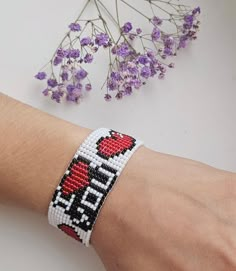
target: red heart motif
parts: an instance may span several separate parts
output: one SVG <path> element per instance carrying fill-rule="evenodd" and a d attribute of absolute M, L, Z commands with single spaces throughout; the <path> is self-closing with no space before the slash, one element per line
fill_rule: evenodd
<path fill-rule="evenodd" d="M 70 171 L 72 173 L 68 176 L 67 176 L 62 186 L 62 192 L 64 195 L 68 195 L 84 187 L 89 185 L 89 178 L 88 169 L 89 165 L 86 165 L 88 164 L 81 162 L 77 162 L 79 163 L 74 164 Z"/>
<path fill-rule="evenodd" d="M 103 157 L 103 158 L 108 159 L 111 157 L 117 156 L 118 155 L 129 149 L 131 150 L 134 147 L 135 139 L 127 135 L 121 134 L 117 132 L 113 131 L 112 133 L 111 131 L 111 137 L 108 137 L 104 138 L 99 142 L 98 143 L 98 154 Z"/>
<path fill-rule="evenodd" d="M 58 228 L 60 229 L 65 233 L 71 237 L 77 240 L 78 241 L 82 242 L 82 241 L 78 235 L 77 234 L 72 227 L 68 226 L 69 225 L 61 224 L 63 225 L 59 225 Z"/>

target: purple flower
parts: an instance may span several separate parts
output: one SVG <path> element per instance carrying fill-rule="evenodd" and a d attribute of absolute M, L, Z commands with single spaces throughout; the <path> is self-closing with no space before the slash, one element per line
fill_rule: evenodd
<path fill-rule="evenodd" d="M 193 15 L 187 15 L 184 17 L 184 21 L 187 23 L 192 24 L 194 19 Z"/>
<path fill-rule="evenodd" d="M 190 30 L 192 28 L 192 24 L 186 23 L 184 25 L 183 23 L 183 28 L 186 30 Z"/>
<path fill-rule="evenodd" d="M 68 72 L 64 71 L 63 71 L 61 75 L 61 77 L 63 81 L 67 81 L 69 77 L 69 76 Z"/>
<path fill-rule="evenodd" d="M 142 68 L 141 71 L 140 75 L 146 79 L 148 79 L 151 75 L 151 69 L 148 67 L 146 66 Z"/>
<path fill-rule="evenodd" d="M 111 95 L 107 94 L 105 94 L 104 99 L 107 101 L 111 101 L 112 98 Z"/>
<path fill-rule="evenodd" d="M 81 42 L 81 46 L 88 46 L 91 42 L 91 38 L 90 37 L 86 37 L 82 39 L 81 38 L 80 44 Z"/>
<path fill-rule="evenodd" d="M 161 35 L 161 33 L 159 29 L 155 27 L 152 32 L 152 36 L 151 34 L 152 38 L 152 40 L 155 41 L 159 40 L 159 39 Z"/>
<path fill-rule="evenodd" d="M 70 55 L 71 49 L 67 49 L 66 51 L 65 49 L 65 57 L 70 58 Z"/>
<path fill-rule="evenodd" d="M 81 30 L 81 28 L 80 24 L 76 23 L 71 23 L 69 26 L 70 30 L 74 32 L 77 32 Z"/>
<path fill-rule="evenodd" d="M 113 46 L 111 50 L 112 54 L 114 54 L 115 55 L 117 51 L 118 47 L 116 44 L 115 46 Z"/>
<path fill-rule="evenodd" d="M 192 15 L 186 15 L 184 18 L 184 22 L 183 26 L 184 30 L 190 30 L 193 26 L 194 20 L 194 16 Z"/>
<path fill-rule="evenodd" d="M 35 77 L 40 80 L 46 79 L 46 89 L 42 90 L 43 95 L 47 96 L 59 103 L 64 97 L 67 101 L 76 102 L 83 98 L 86 91 L 91 91 L 92 87 L 88 78 L 88 72 L 84 69 L 87 63 L 92 63 L 96 53 L 99 49 L 110 47 L 109 50 L 112 54 L 109 59 L 109 73 L 104 87 L 107 88 L 107 93 L 104 98 L 109 101 L 114 97 L 119 100 L 125 96 L 129 96 L 137 89 L 141 87 L 152 77 L 156 76 L 160 79 L 164 78 L 168 68 L 174 68 L 174 64 L 161 60 L 169 58 L 168 56 L 175 56 L 180 48 L 186 47 L 187 43 L 197 38 L 197 31 L 199 27 L 198 15 L 201 11 L 199 7 L 191 10 L 183 5 L 176 5 L 176 9 L 169 13 L 167 8 L 169 15 L 162 19 L 156 16 L 150 17 L 151 28 L 149 32 L 143 32 L 141 28 L 134 28 L 131 22 L 129 21 L 119 28 L 120 33 L 120 37 L 118 41 L 114 42 L 110 34 L 106 30 L 105 24 L 100 27 L 97 21 L 91 20 L 94 27 L 91 35 L 83 35 L 83 30 L 79 20 L 69 25 L 70 30 L 65 36 L 62 42 L 57 49 L 56 53 L 53 57 L 49 66 L 52 72 L 48 75 L 44 72 L 39 72 Z M 168 30 L 162 30 L 162 26 L 165 21 L 177 27 L 177 33 L 169 34 Z M 140 46 L 132 41 L 139 38 L 143 46 Z M 70 40 L 68 33 L 73 36 Z M 170 0 L 167 5 L 171 6 Z M 59 65 L 59 69 L 54 67 Z M 88 19 L 87 23 L 91 23 Z"/>
<path fill-rule="evenodd" d="M 58 84 L 56 79 L 54 79 L 50 78 L 50 80 L 49 78 L 47 82 L 48 86 L 53 88 L 57 86 L 57 84 Z"/>
<path fill-rule="evenodd" d="M 173 48 L 173 47 L 175 44 L 174 38 L 172 37 L 167 37 L 164 39 L 164 43 L 165 47 L 172 48 Z"/>
<path fill-rule="evenodd" d="M 119 63 L 119 68 L 118 68 L 120 73 L 122 74 L 122 72 L 126 72 L 127 70 L 127 62 L 125 61 L 123 61 Z"/>
<path fill-rule="evenodd" d="M 162 66 L 160 66 L 160 69 L 161 73 L 166 73 L 167 70 L 166 67 Z"/>
<path fill-rule="evenodd" d="M 140 79 L 135 79 L 135 81 L 134 79 L 132 83 L 135 89 L 139 89 L 142 85 L 142 83 Z"/>
<path fill-rule="evenodd" d="M 159 18 L 156 16 L 155 15 L 152 19 L 152 23 L 157 26 L 163 25 L 162 24 L 163 20 Z"/>
<path fill-rule="evenodd" d="M 78 101 L 78 97 L 77 97 L 73 95 L 67 94 L 66 96 L 66 100 L 70 102 L 77 102 Z"/>
<path fill-rule="evenodd" d="M 115 81 L 111 79 L 111 81 L 110 79 L 107 83 L 107 86 L 110 91 L 116 90 L 117 89 L 117 85 L 116 81 Z"/>
<path fill-rule="evenodd" d="M 173 55 L 172 49 L 167 47 L 165 47 L 164 50 L 164 54 L 168 56 Z"/>
<path fill-rule="evenodd" d="M 84 62 L 87 63 L 92 63 L 93 59 L 93 55 L 88 53 L 87 53 L 84 58 Z"/>
<path fill-rule="evenodd" d="M 188 39 L 186 35 L 182 35 L 184 36 L 181 36 L 179 42 L 178 49 L 183 48 L 185 48 L 187 44 L 187 41 Z"/>
<path fill-rule="evenodd" d="M 85 70 L 81 68 L 82 69 L 78 70 L 75 76 L 77 80 L 80 80 L 78 81 L 82 80 L 87 77 L 88 74 L 86 70 L 85 72 Z"/>
<path fill-rule="evenodd" d="M 130 33 L 129 35 L 129 39 L 132 41 L 136 38 L 136 34 Z"/>
<path fill-rule="evenodd" d="M 76 98 L 72 95 L 67 94 L 66 96 L 66 100 L 69 102 L 77 102 L 77 98 Z"/>
<path fill-rule="evenodd" d="M 100 33 L 96 35 L 95 42 L 98 46 L 107 46 L 109 43 L 109 36 L 107 34 L 103 33 Z"/>
<path fill-rule="evenodd" d="M 89 83 L 85 85 L 86 92 L 87 91 L 91 91 L 92 89 L 92 85 Z"/>
<path fill-rule="evenodd" d="M 192 13 L 194 14 L 192 15 L 200 14 L 201 12 L 201 11 L 200 7 L 198 7 L 194 9 Z"/>
<path fill-rule="evenodd" d="M 157 73 L 157 72 L 159 69 L 160 68 L 151 63 L 150 66 L 151 75 L 149 76 L 154 77 Z"/>
<path fill-rule="evenodd" d="M 80 84 L 75 85 L 77 86 L 70 84 L 67 87 L 67 93 L 66 97 L 67 101 L 78 102 L 78 101 L 81 96 L 82 89 L 82 85 Z"/>
<path fill-rule="evenodd" d="M 121 100 L 123 97 L 123 92 L 122 91 L 118 91 L 118 92 L 115 97 L 117 98 L 115 99 Z"/>
<path fill-rule="evenodd" d="M 54 90 L 56 91 L 52 91 L 52 94 L 51 99 L 57 101 L 55 102 L 60 103 L 61 99 L 62 96 L 63 98 L 63 93 L 64 95 L 63 91 L 59 90 Z"/>
<path fill-rule="evenodd" d="M 69 84 L 69 86 L 68 84 L 66 88 L 68 93 L 71 94 L 72 94 L 75 88 L 75 86 L 71 84 Z"/>
<path fill-rule="evenodd" d="M 68 52 L 68 57 L 73 58 L 75 59 L 80 57 L 80 50 L 78 49 L 70 49 Z"/>
<path fill-rule="evenodd" d="M 151 50 L 150 49 L 147 53 L 147 57 L 153 61 L 155 58 L 155 52 Z"/>
<path fill-rule="evenodd" d="M 96 53 L 99 49 L 100 48 L 95 46 L 93 47 L 92 48 L 92 52 Z"/>
<path fill-rule="evenodd" d="M 53 64 L 56 66 L 60 64 L 61 62 L 62 64 L 63 58 L 62 57 L 56 56 L 54 59 Z"/>
<path fill-rule="evenodd" d="M 128 56 L 129 54 L 130 56 L 130 52 L 131 52 L 128 44 L 124 42 L 120 44 L 117 49 L 116 52 L 117 55 L 122 57 L 124 58 Z"/>
<path fill-rule="evenodd" d="M 132 29 L 133 28 L 131 23 L 129 22 L 127 22 L 127 24 L 126 22 L 122 28 L 122 32 L 127 33 L 129 33 Z"/>
<path fill-rule="evenodd" d="M 82 89 L 79 85 L 79 88 L 75 88 L 73 91 L 73 95 L 78 96 L 80 96 L 82 91 Z"/>
<path fill-rule="evenodd" d="M 133 75 L 138 74 L 139 71 L 137 65 L 135 63 L 131 62 L 129 64 L 128 62 L 127 68 L 131 75 L 132 74 Z"/>
<path fill-rule="evenodd" d="M 48 96 L 49 94 L 49 89 L 47 87 L 46 89 L 42 91 L 42 92 L 44 96 Z"/>
<path fill-rule="evenodd" d="M 127 95 L 128 96 L 132 94 L 132 87 L 130 86 L 126 86 L 128 87 L 125 87 L 124 91 L 124 95 Z"/>
<path fill-rule="evenodd" d="M 120 81 L 122 78 L 119 72 L 112 72 L 111 74 L 111 78 L 115 80 L 116 81 Z"/>
<path fill-rule="evenodd" d="M 67 53 L 67 51 L 62 48 L 59 48 L 57 51 L 57 56 L 62 58 L 66 57 Z"/>
<path fill-rule="evenodd" d="M 66 96 L 66 100 L 70 102 L 73 102 L 78 103 L 79 100 L 81 96 L 79 95 L 81 94 L 77 94 L 73 93 L 75 94 L 67 94 Z"/>
<path fill-rule="evenodd" d="M 39 80 L 43 80 L 46 79 L 47 75 L 45 72 L 39 72 L 39 73 L 35 75 L 35 78 Z"/>
<path fill-rule="evenodd" d="M 160 80 L 164 79 L 165 78 L 165 74 L 164 73 L 160 73 L 158 77 Z"/>
<path fill-rule="evenodd" d="M 141 28 L 137 28 L 136 31 L 136 32 L 138 35 L 142 33 L 142 29 Z"/>
<path fill-rule="evenodd" d="M 139 55 L 138 61 L 140 64 L 145 65 L 150 62 L 149 61 L 149 60 L 147 56 L 145 55 L 141 55 L 140 57 Z"/>
<path fill-rule="evenodd" d="M 83 87 L 83 85 L 79 82 L 78 82 L 75 87 L 81 91 Z"/>

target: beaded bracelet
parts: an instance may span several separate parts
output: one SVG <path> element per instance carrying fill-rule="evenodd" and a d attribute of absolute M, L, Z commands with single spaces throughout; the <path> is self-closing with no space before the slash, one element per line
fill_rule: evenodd
<path fill-rule="evenodd" d="M 95 223 L 102 206 L 105 200 L 128 161 L 137 148 L 143 144 L 141 141 L 137 140 L 130 136 L 122 134 L 110 129 L 105 128 L 101 128 L 91 133 L 78 149 L 75 154 L 54 194 L 49 206 L 48 215 L 49 223 L 89 247 L 92 231 Z"/>

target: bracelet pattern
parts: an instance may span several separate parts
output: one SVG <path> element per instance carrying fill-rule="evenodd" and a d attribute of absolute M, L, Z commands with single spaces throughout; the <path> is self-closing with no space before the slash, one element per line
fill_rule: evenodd
<path fill-rule="evenodd" d="M 141 141 L 137 140 L 130 136 L 105 128 L 101 128 L 91 133 L 78 149 L 73 158 L 54 194 L 49 206 L 48 215 L 49 223 L 89 247 L 92 230 L 102 206 L 106 198 L 129 159 L 138 147 L 142 145 Z"/>

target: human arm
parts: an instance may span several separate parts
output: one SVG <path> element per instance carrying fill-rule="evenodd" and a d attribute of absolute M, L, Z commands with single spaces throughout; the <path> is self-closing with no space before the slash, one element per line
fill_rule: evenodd
<path fill-rule="evenodd" d="M 215 169 L 206 165 L 186 159 L 158 153 L 141 146 L 129 161 L 108 198 L 97 221 L 92 237 L 92 243 L 108 270 L 113 271 L 120 270 L 124 271 L 141 270 L 150 271 L 155 270 L 207 270 L 236 270 L 235 256 L 236 252 L 236 179 L 235 174 Z M 75 151 L 91 131 L 49 115 L 6 96 L 0 94 L 0 143 L 0 202 L 11 201 L 46 215 L 49 202 L 58 183 Z"/>

